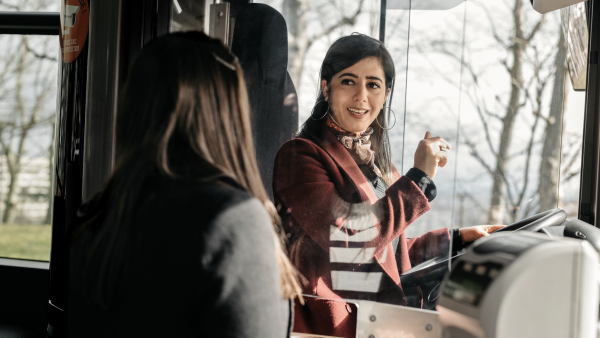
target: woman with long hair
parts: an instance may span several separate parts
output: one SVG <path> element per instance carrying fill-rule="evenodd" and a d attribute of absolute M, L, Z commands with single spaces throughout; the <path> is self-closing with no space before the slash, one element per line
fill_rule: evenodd
<path fill-rule="evenodd" d="M 286 337 L 290 331 L 290 299 L 300 291 L 295 274 L 284 250 L 279 217 L 262 184 L 255 158 L 249 118 L 249 107 L 242 69 L 233 55 L 218 41 L 198 32 L 172 34 L 159 38 L 145 47 L 130 68 L 118 110 L 116 134 L 117 157 L 115 169 L 102 192 L 79 211 L 76 226 L 71 229 L 69 317 L 69 336 L 74 337 L 174 337 L 196 336 L 219 337 Z"/>
<path fill-rule="evenodd" d="M 285 230 L 289 234 L 288 247 L 292 262 L 307 281 L 303 289 L 304 294 L 329 299 L 361 299 L 419 307 L 423 304 L 421 289 L 403 287 L 398 276 L 415 265 L 449 251 L 452 236 L 447 228 L 431 231 L 419 237 L 407 239 L 405 233 L 408 226 L 430 208 L 429 203 L 437 194 L 433 179 L 438 168 L 447 165 L 450 146 L 446 141 L 427 132 L 416 150 L 413 167 L 402 177 L 392 165 L 388 136 L 389 106 L 393 93 L 395 70 L 392 58 L 383 43 L 364 35 L 354 34 L 339 39 L 330 47 L 321 66 L 320 89 L 314 109 L 297 136 L 283 145 L 277 155 L 274 172 L 274 193 Z M 323 312 L 322 308 L 313 311 L 297 308 L 294 324 L 303 332 L 312 331 L 306 327 L 317 323 L 319 333 L 336 336 L 352 336 L 353 328 L 348 326 L 348 312 L 343 302 L 328 302 L 329 314 L 317 321 L 303 316 Z M 465 242 L 473 241 L 503 226 L 478 226 L 455 230 L 453 243 L 455 251 Z"/>

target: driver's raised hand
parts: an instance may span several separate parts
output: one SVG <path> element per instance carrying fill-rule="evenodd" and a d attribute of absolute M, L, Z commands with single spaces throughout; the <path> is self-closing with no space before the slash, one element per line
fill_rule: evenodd
<path fill-rule="evenodd" d="M 434 179 L 438 167 L 444 167 L 448 162 L 448 153 L 451 147 L 450 144 L 440 137 L 432 137 L 431 133 L 427 131 L 423 140 L 420 141 L 414 156 L 414 167 L 421 170 L 431 178 Z"/>
<path fill-rule="evenodd" d="M 489 232 L 490 233 L 505 227 L 505 225 L 478 225 L 480 226 L 475 226 L 458 229 L 463 242 L 472 242 L 482 237 L 489 236 Z"/>

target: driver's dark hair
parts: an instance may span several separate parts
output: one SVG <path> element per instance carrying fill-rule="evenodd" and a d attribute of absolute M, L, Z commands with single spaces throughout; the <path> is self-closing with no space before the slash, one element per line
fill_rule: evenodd
<path fill-rule="evenodd" d="M 320 72 L 320 80 L 326 80 L 328 88 L 334 75 L 366 58 L 373 57 L 378 58 L 383 68 L 385 79 L 385 88 L 390 90 L 385 107 L 371 125 L 374 130 L 371 140 L 372 148 L 375 153 L 375 160 L 383 174 L 385 182 L 389 185 L 395 181 L 392 171 L 391 154 L 387 129 L 390 118 L 390 106 L 392 101 L 395 73 L 395 68 L 392 57 L 382 42 L 363 34 L 353 33 L 354 34 L 337 39 L 330 47 L 323 61 Z M 318 144 L 322 144 L 323 136 L 323 130 L 322 126 L 325 118 L 321 119 L 326 113 L 329 107 L 326 101 L 319 82 L 317 99 L 309 117 L 304 123 L 299 133 L 300 136 L 306 137 L 314 141 Z"/>

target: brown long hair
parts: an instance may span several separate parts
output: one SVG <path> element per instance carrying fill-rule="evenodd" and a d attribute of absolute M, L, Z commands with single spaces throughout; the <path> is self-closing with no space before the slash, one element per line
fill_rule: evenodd
<path fill-rule="evenodd" d="M 236 181 L 261 202 L 272 217 L 274 229 L 273 234 L 280 273 L 281 289 L 285 299 L 301 293 L 296 273 L 285 252 L 279 217 L 263 186 L 256 161 L 251 130 L 248 97 L 241 66 L 220 42 L 199 32 L 169 34 L 156 40 L 144 48 L 131 67 L 122 93 L 117 116 L 117 159 L 115 169 L 96 203 L 102 207 L 91 207 L 91 214 L 72 232 L 73 240 L 87 248 L 85 256 L 79 258 L 84 295 L 90 300 L 104 307 L 109 307 L 127 266 L 127 250 L 132 239 L 134 219 L 142 188 L 154 178 L 163 177 L 211 180 L 218 176 L 226 176 Z"/>
<path fill-rule="evenodd" d="M 371 139 L 376 161 L 383 174 L 386 184 L 391 185 L 395 180 L 392 170 L 391 153 L 387 128 L 389 124 L 392 99 L 395 80 L 395 68 L 393 60 L 389 52 L 382 42 L 363 34 L 353 33 L 352 35 L 341 37 L 332 44 L 327 52 L 322 64 L 320 72 L 320 80 L 326 80 L 328 88 L 334 75 L 368 57 L 376 57 L 380 62 L 384 72 L 386 89 L 391 90 L 385 105 L 371 125 L 374 131 Z M 303 125 L 299 134 L 307 137 L 318 143 L 322 143 L 322 128 L 329 106 L 319 85 L 316 102 L 310 116 Z"/>

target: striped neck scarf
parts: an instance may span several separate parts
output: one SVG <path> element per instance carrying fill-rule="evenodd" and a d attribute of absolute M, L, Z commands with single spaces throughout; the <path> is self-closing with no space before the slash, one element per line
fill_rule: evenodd
<path fill-rule="evenodd" d="M 370 127 L 362 132 L 349 132 L 345 130 L 335 121 L 331 115 L 327 118 L 327 125 L 343 146 L 348 150 L 355 161 L 360 165 L 365 164 L 369 166 L 377 176 L 382 177 L 381 173 L 374 161 L 375 157 L 374 151 L 370 149 L 371 144 L 369 139 L 373 132 L 373 128 Z"/>

